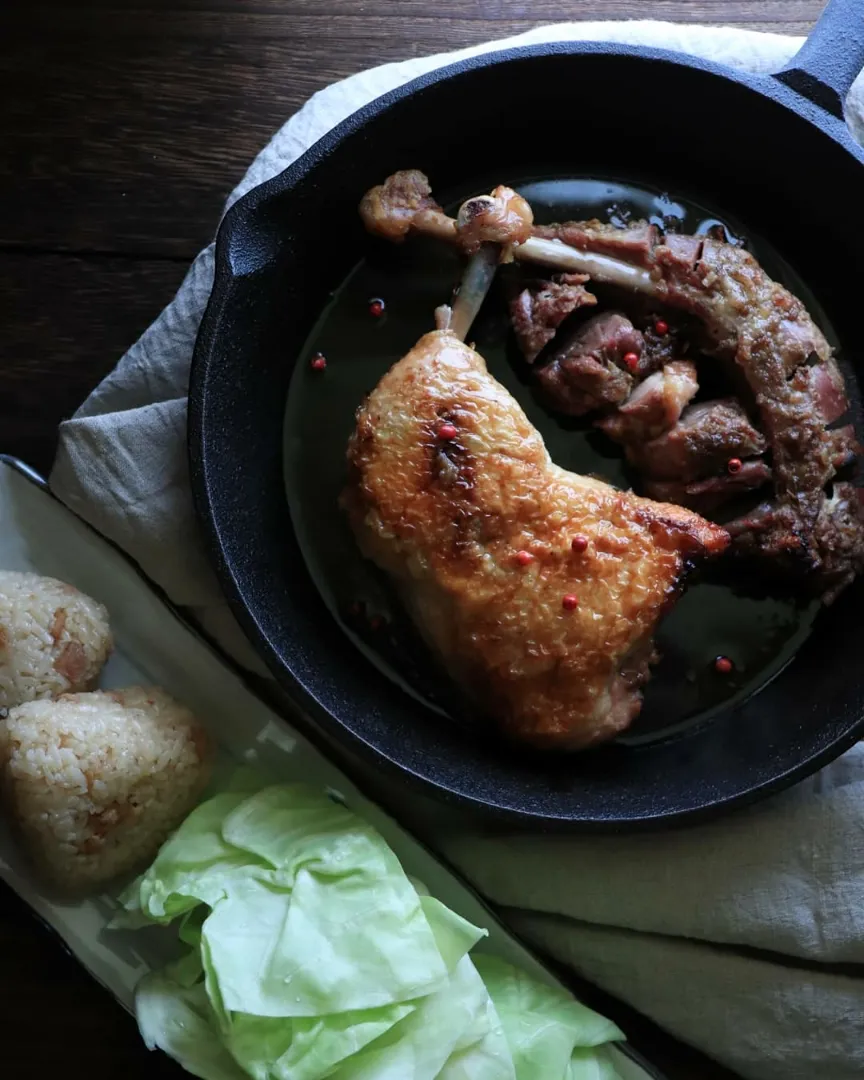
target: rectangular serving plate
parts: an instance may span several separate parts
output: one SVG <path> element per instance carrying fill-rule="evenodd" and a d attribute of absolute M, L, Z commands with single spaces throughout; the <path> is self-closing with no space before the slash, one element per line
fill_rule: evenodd
<path fill-rule="evenodd" d="M 257 697 L 206 642 L 157 593 L 130 561 L 51 495 L 42 479 L 23 464 L 0 454 L 0 569 L 37 572 L 67 581 L 102 602 L 109 610 L 116 646 L 99 683 L 104 688 L 156 683 L 199 715 L 221 749 L 220 771 L 235 763 L 256 764 L 277 781 L 301 780 L 337 792 L 349 807 L 379 830 L 400 860 L 407 874 L 422 881 L 435 897 L 490 934 L 478 949 L 496 954 L 551 985 L 563 986 L 505 927 L 492 911 L 464 882 L 368 798 L 288 722 Z M 135 932 L 109 930 L 107 925 L 119 907 L 113 895 L 104 894 L 73 903 L 59 903 L 45 895 L 18 853 L 5 822 L 0 817 L 0 876 L 61 938 L 86 969 L 129 1011 L 134 1013 L 134 988 L 142 974 L 167 962 L 176 948 L 176 932 L 157 927 Z M 660 1073 L 625 1045 L 608 1049 L 621 1080 L 664 1080 Z"/>

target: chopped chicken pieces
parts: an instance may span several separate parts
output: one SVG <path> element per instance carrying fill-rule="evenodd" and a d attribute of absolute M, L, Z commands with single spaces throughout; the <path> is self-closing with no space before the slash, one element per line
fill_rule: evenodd
<path fill-rule="evenodd" d="M 643 347 L 643 336 L 625 316 L 613 311 L 590 317 L 564 345 L 553 354 L 548 363 L 538 369 L 537 378 L 547 397 L 551 399 L 559 410 L 573 416 L 580 416 L 598 409 L 621 404 L 628 398 L 635 384 L 634 376 L 629 372 L 625 359 L 629 354 L 639 355 Z"/>
<path fill-rule="evenodd" d="M 615 411 L 597 421 L 595 425 L 618 442 L 627 443 L 641 442 L 653 439 L 674 426 L 678 421 L 684 408 L 698 392 L 698 385 L 695 365 L 689 361 L 681 360 L 671 362 L 639 384 L 623 404 Z"/>
<path fill-rule="evenodd" d="M 628 458 L 642 473 L 653 478 L 689 482 L 726 468 L 730 458 L 741 459 L 762 453 L 766 447 L 766 440 L 754 427 L 740 403 L 733 398 L 687 406 L 677 424 L 660 436 L 647 442 L 629 444 L 626 449 Z"/>
<path fill-rule="evenodd" d="M 533 363 L 545 346 L 550 342 L 565 319 L 575 311 L 583 307 L 597 305 L 596 297 L 583 287 L 588 278 L 587 274 L 564 274 L 555 275 L 552 280 L 532 283 L 521 290 L 510 302 L 511 320 L 523 354 L 529 363 Z"/>

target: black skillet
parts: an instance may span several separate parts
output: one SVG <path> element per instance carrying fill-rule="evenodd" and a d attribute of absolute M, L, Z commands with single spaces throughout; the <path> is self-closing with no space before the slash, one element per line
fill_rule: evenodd
<path fill-rule="evenodd" d="M 477 724 L 442 716 L 421 673 L 410 693 L 385 671 L 400 666 L 403 629 L 389 632 L 389 654 L 330 608 L 334 592 L 320 574 L 358 565 L 358 556 L 334 508 L 350 414 L 364 388 L 352 388 L 351 348 L 384 371 L 430 324 L 392 309 L 381 338 L 341 301 L 345 323 L 323 383 L 308 378 L 309 334 L 332 295 L 371 247 L 355 212 L 361 193 L 398 168 L 419 167 L 429 174 L 437 191 L 461 198 L 482 188 L 481 177 L 507 183 L 522 177 L 645 177 L 648 190 L 687 191 L 760 237 L 810 293 L 809 299 L 837 337 L 858 410 L 855 371 L 860 371 L 864 228 L 857 219 L 864 182 L 864 156 L 842 121 L 842 100 L 864 59 L 864 0 L 832 0 L 808 42 L 787 69 L 774 76 L 755 76 L 666 51 L 599 43 L 536 45 L 463 61 L 410 83 L 355 113 L 280 175 L 248 194 L 227 214 L 218 236 L 215 287 L 198 337 L 190 391 L 190 447 L 193 487 L 210 552 L 223 586 L 245 630 L 311 726 L 436 794 L 515 819 L 587 827 L 617 827 L 691 819 L 755 799 L 799 780 L 850 747 L 864 731 L 862 583 L 819 616 L 792 660 L 779 654 L 722 706 L 673 731 L 561 759 L 501 747 Z M 405 269 L 396 250 L 371 259 L 391 283 Z M 406 646 L 403 672 L 411 683 L 419 655 Z M 313 515 L 302 547 L 293 525 Z M 289 396 L 289 425 L 283 462 L 283 433 Z"/>

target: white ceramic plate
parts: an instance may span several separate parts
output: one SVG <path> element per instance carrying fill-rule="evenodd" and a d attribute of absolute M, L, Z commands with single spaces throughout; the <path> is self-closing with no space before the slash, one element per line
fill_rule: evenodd
<path fill-rule="evenodd" d="M 365 796 L 309 742 L 251 692 L 214 651 L 187 626 L 122 555 L 51 496 L 38 476 L 18 463 L 0 456 L 0 569 L 32 571 L 62 579 L 100 600 L 109 610 L 117 647 L 105 670 L 101 685 L 111 687 L 157 683 L 200 716 L 223 749 L 223 760 L 255 762 L 279 780 L 299 779 L 338 791 L 348 805 L 377 828 L 398 855 L 407 873 L 418 878 L 443 902 L 490 933 L 482 947 L 554 985 L 558 982 L 502 925 L 493 914 L 465 884 Z M 48 900 L 33 882 L 0 819 L 0 875 L 63 940 L 91 974 L 131 1012 L 134 986 L 143 973 L 166 962 L 176 942 L 176 933 L 157 927 L 132 933 L 107 930 L 107 925 L 118 905 L 108 894 L 67 905 Z M 616 1046 L 610 1050 L 622 1080 L 663 1080 L 657 1070 Z"/>

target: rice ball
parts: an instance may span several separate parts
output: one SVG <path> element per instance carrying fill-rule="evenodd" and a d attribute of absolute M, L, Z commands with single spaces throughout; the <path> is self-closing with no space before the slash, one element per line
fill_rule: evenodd
<path fill-rule="evenodd" d="M 0 785 L 35 865 L 54 886 L 67 895 L 96 891 L 117 876 L 145 866 L 194 805 L 207 779 L 209 759 L 207 737 L 192 713 L 160 689 L 135 687 L 125 690 L 63 695 L 55 701 L 33 701 L 13 708 L 0 724 Z"/>
<path fill-rule="evenodd" d="M 93 688 L 112 648 L 112 643 L 107 610 L 102 605 L 71 586 L 52 578 L 30 573 L 0 571 L 0 709 L 8 709 L 25 702 Z"/>

